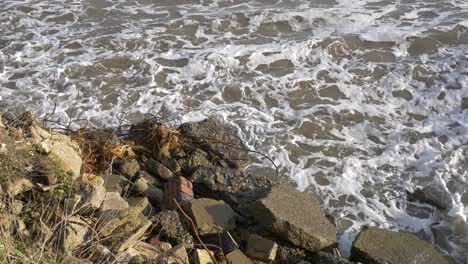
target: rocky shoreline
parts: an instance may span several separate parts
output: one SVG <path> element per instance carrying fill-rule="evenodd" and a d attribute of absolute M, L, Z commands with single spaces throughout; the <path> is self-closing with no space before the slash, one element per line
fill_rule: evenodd
<path fill-rule="evenodd" d="M 249 154 L 233 129 L 216 119 L 210 119 L 197 123 L 185 123 L 176 128 L 167 127 L 156 118 L 129 126 L 125 134 L 118 134 L 114 131 L 96 129 L 58 132 L 41 127 L 30 112 L 17 117 L 0 116 L 0 262 L 9 263 L 240 263 L 449 263 L 430 243 L 412 234 L 397 232 L 371 227 L 363 230 L 354 243 L 350 259 L 341 257 L 337 248 L 337 229 L 323 213 L 318 199 L 277 181 L 275 177 L 267 178 L 248 174 L 243 170 L 249 163 Z"/>

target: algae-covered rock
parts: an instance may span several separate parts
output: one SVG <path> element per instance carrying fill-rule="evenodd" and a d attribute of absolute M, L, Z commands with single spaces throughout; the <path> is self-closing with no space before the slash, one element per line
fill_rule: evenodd
<path fill-rule="evenodd" d="M 248 153 L 245 146 L 237 135 L 236 130 L 232 127 L 221 121 L 213 118 L 209 118 L 201 122 L 195 123 L 187 123 L 183 124 L 179 127 L 179 131 L 185 136 L 189 138 L 194 142 L 197 142 L 200 148 L 217 156 L 221 160 L 225 161 L 229 166 L 242 169 L 248 164 Z"/>
<path fill-rule="evenodd" d="M 353 245 L 351 255 L 351 260 L 365 263 L 376 264 L 399 264 L 401 263 L 416 264 L 422 263 L 427 264 L 443 264 L 448 262 L 434 247 L 433 245 L 426 241 L 420 239 L 416 236 L 412 234 L 403 232 L 395 232 L 388 230 L 374 227 L 370 227 L 360 233 Z"/>
<path fill-rule="evenodd" d="M 256 201 L 249 206 L 250 211 L 258 223 L 274 234 L 281 238 L 289 241 L 295 245 L 313 252 L 333 245 L 337 243 L 336 234 L 336 227 L 330 223 L 321 210 L 319 201 L 315 198 L 307 194 L 302 193 L 289 186 L 280 185 L 273 188 L 266 197 Z"/>

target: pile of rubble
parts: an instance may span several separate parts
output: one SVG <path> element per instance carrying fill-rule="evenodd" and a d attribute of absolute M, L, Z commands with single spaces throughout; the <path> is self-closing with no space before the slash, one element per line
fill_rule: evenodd
<path fill-rule="evenodd" d="M 271 178 L 257 177 L 242 171 L 248 164 L 248 153 L 233 129 L 217 120 L 209 119 L 199 123 L 184 123 L 177 129 L 168 128 L 152 119 L 133 125 L 125 136 L 117 137 L 114 133 L 104 130 L 84 131 L 69 136 L 41 128 L 30 113 L 15 120 L 11 120 L 0 127 L 0 134 L 15 138 L 15 142 L 24 142 L 34 154 L 52 160 L 58 167 L 58 172 L 39 177 L 15 177 L 1 182 L 2 200 L 8 202 L 1 209 L 0 229 L 3 237 L 21 237 L 39 241 L 48 250 L 55 252 L 54 261 L 64 263 L 240 263 L 352 263 L 339 255 L 337 248 L 337 229 L 324 214 L 317 199 Z M 412 235 L 371 228 L 360 235 L 353 249 L 353 260 L 368 263 L 412 263 L 415 258 L 422 263 L 447 263 L 431 245 Z M 48 201 L 53 217 L 45 219 L 38 215 L 38 202 L 29 203 L 33 193 Z M 8 251 L 15 242 L 4 238 L 0 243 L 0 251 Z M 12 155 L 11 146 L 3 144 L 0 156 Z M 383 242 L 390 237 L 393 243 L 380 247 L 375 244 Z M 399 240 L 415 245 L 414 249 L 401 244 Z"/>

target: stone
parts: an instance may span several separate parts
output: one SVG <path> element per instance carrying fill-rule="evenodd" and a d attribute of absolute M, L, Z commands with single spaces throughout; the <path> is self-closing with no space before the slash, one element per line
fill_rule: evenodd
<path fill-rule="evenodd" d="M 105 192 L 105 197 L 100 207 L 101 212 L 105 212 L 109 210 L 113 211 L 114 210 L 118 210 L 120 211 L 129 208 L 129 204 L 121 197 L 119 193 L 115 192 L 107 192 L 106 194 Z"/>
<path fill-rule="evenodd" d="M 157 187 L 162 187 L 163 185 L 163 183 L 155 177 L 151 175 L 151 174 L 146 171 L 142 170 L 140 170 L 139 173 L 139 178 L 143 178 L 144 179 L 149 183 Z"/>
<path fill-rule="evenodd" d="M 15 196 L 25 192 L 31 190 L 33 186 L 32 182 L 28 179 L 24 178 L 15 178 L 17 179 L 13 179 L 10 181 L 6 181 L 4 184 L 4 188 L 6 192 L 12 196 Z"/>
<path fill-rule="evenodd" d="M 226 230 L 230 230 L 234 229 L 236 225 L 235 220 L 235 214 L 231 207 L 223 201 L 220 201 L 207 198 L 203 198 L 199 199 L 191 200 L 189 204 L 189 211 L 196 226 L 200 235 L 212 235 L 221 233 Z"/>
<path fill-rule="evenodd" d="M 79 246 L 81 246 L 90 240 L 92 236 L 92 230 L 88 227 L 87 223 L 82 220 L 78 217 L 72 215 L 65 223 L 66 225 L 62 240 L 61 247 L 64 252 L 69 252 L 73 250 Z"/>
<path fill-rule="evenodd" d="M 80 201 L 78 205 L 78 209 L 87 211 L 88 210 L 96 210 L 100 208 L 102 204 L 106 197 L 106 190 L 104 186 L 104 178 L 100 177 L 93 174 L 83 174 L 82 179 L 83 184 L 80 187 Z"/>
<path fill-rule="evenodd" d="M 163 158 L 160 162 L 171 171 L 174 175 L 179 176 L 181 173 L 181 166 L 178 161 L 174 158 Z"/>
<path fill-rule="evenodd" d="M 208 251 L 204 249 L 196 249 L 195 252 L 195 263 L 198 264 L 214 264 L 215 262 L 215 260 L 213 260 L 214 254 L 212 251 Z"/>
<path fill-rule="evenodd" d="M 67 253 L 65 257 L 64 257 L 60 263 L 63 264 L 92 264 L 94 263 L 88 260 L 78 258 L 68 253 Z"/>
<path fill-rule="evenodd" d="M 140 169 L 140 166 L 138 161 L 134 159 L 124 159 L 126 160 L 121 160 L 117 165 L 119 172 L 124 176 L 130 179 L 131 178 L 132 178 L 137 174 Z"/>
<path fill-rule="evenodd" d="M 150 239 L 149 243 L 155 246 L 162 252 L 166 252 L 172 249 L 172 245 L 169 243 L 160 241 L 158 237 L 156 236 L 155 236 Z"/>
<path fill-rule="evenodd" d="M 191 234 L 187 231 L 182 222 L 179 215 L 176 211 L 169 210 L 167 211 L 163 211 L 159 213 L 151 218 L 153 234 L 159 238 L 172 244 L 179 244 L 183 245 L 187 248 L 194 248 L 194 240 Z"/>
<path fill-rule="evenodd" d="M 229 263 L 236 264 L 253 264 L 253 262 L 245 255 L 239 250 L 235 250 L 226 255 L 225 257 Z"/>
<path fill-rule="evenodd" d="M 9 209 L 12 214 L 17 215 L 21 214 L 24 204 L 21 200 L 17 200 L 15 199 L 10 201 Z"/>
<path fill-rule="evenodd" d="M 155 246 L 148 243 L 142 242 L 140 241 L 135 244 L 127 249 L 128 254 L 132 257 L 131 263 L 152 263 L 156 261 L 156 259 L 158 259 L 162 252 Z"/>
<path fill-rule="evenodd" d="M 223 252 L 230 252 L 234 250 L 239 249 L 239 245 L 229 231 L 226 231 L 221 234 L 219 234 L 208 236 L 204 236 L 203 239 L 204 243 L 209 244 L 216 245 L 220 248 L 221 248 Z"/>
<path fill-rule="evenodd" d="M 128 199 L 127 200 L 127 201 L 130 207 L 137 209 L 139 212 L 144 213 L 145 211 L 149 206 L 149 201 L 147 197 L 133 197 Z"/>
<path fill-rule="evenodd" d="M 127 186 L 130 182 L 128 179 L 121 175 L 115 174 L 111 174 L 103 177 L 104 181 L 104 186 L 107 192 L 117 192 L 121 195 L 125 190 Z"/>
<path fill-rule="evenodd" d="M 92 253 L 89 258 L 93 263 L 115 263 L 114 255 L 110 250 L 110 249 L 105 246 L 101 244 L 95 244 L 97 245 L 93 245 L 93 246 L 90 250 Z"/>
<path fill-rule="evenodd" d="M 128 208 L 124 210 L 115 212 L 113 214 L 107 213 L 100 219 L 102 223 L 99 229 L 100 234 L 106 238 L 107 238 L 104 244 L 117 252 L 123 251 L 137 242 L 145 233 L 151 225 L 151 222 L 140 212 L 133 208 Z"/>
<path fill-rule="evenodd" d="M 145 179 L 140 177 L 135 181 L 133 187 L 132 185 L 132 189 L 148 198 L 152 205 L 156 206 L 161 206 L 162 203 L 164 198 L 164 194 L 162 190 L 151 184 L 146 180 Z"/>
<path fill-rule="evenodd" d="M 313 252 L 329 247 L 337 243 L 336 235 L 337 231 L 335 226 L 328 221 L 321 209 L 319 200 L 307 194 L 302 193 L 291 187 L 283 185 L 278 186 L 273 187 L 266 197 L 260 199 L 249 205 L 249 210 L 259 224 L 274 234 L 281 238 L 289 241 L 295 245 Z"/>
<path fill-rule="evenodd" d="M 66 172 L 70 173 L 72 179 L 77 179 L 80 175 L 82 163 L 81 154 L 81 150 L 78 144 L 70 139 L 71 138 L 61 133 L 52 131 L 47 131 L 39 126 L 36 121 L 34 115 L 28 112 L 20 116 L 18 119 L 19 124 L 21 124 L 31 138 L 33 143 L 37 145 L 41 151 L 48 154 L 59 163 L 60 167 Z"/>
<path fill-rule="evenodd" d="M 194 142 L 200 143 L 199 147 L 206 151 L 215 155 L 220 159 L 225 161 L 230 167 L 242 169 L 247 165 L 249 160 L 248 155 L 248 151 L 246 151 L 246 147 L 238 136 L 236 130 L 232 127 L 223 122 L 214 118 L 209 118 L 201 122 L 195 123 L 187 123 L 183 124 L 179 127 L 179 131 L 185 136 L 189 138 Z"/>
<path fill-rule="evenodd" d="M 172 171 L 161 163 L 153 159 L 148 159 L 147 164 L 146 162 L 146 167 L 150 172 L 159 177 L 162 179 L 166 180 L 171 179 L 174 175 Z"/>
<path fill-rule="evenodd" d="M 384 229 L 374 227 L 370 227 L 361 232 L 358 236 L 352 247 L 350 260 L 356 262 L 382 264 L 413 263 L 438 264 L 449 263 L 435 248 L 431 243 L 420 239 L 416 236 L 412 234 L 404 232 L 396 232 Z"/>
<path fill-rule="evenodd" d="M 157 262 L 157 263 L 166 264 L 185 264 L 189 263 L 189 260 L 187 252 L 184 246 L 185 245 L 180 244 L 175 246 L 172 249 L 162 256 L 161 257 Z"/>
<path fill-rule="evenodd" d="M 250 235 L 250 236 L 248 241 L 246 255 L 250 257 L 261 261 L 270 262 L 275 260 L 277 251 L 279 246 L 273 241 L 264 238 L 254 234 Z"/>
<path fill-rule="evenodd" d="M 187 174 L 191 174 L 199 168 L 202 167 L 212 167 L 213 165 L 209 160 L 208 155 L 209 154 L 200 149 L 196 149 L 195 151 L 191 153 L 188 157 L 185 158 L 180 160 L 182 165 L 182 170 Z"/>

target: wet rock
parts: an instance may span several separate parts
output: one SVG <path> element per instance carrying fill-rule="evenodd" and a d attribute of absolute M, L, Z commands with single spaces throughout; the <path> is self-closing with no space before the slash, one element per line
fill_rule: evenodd
<path fill-rule="evenodd" d="M 351 260 L 366 263 L 384 264 L 411 263 L 423 263 L 427 264 L 436 263 L 448 263 L 446 259 L 436 250 L 432 244 L 423 240 L 412 234 L 401 232 L 395 232 L 388 230 L 370 227 L 360 233 L 353 245 L 351 253 Z"/>
<path fill-rule="evenodd" d="M 122 251 L 135 244 L 145 233 L 152 223 L 143 215 L 139 211 L 132 208 L 129 208 L 124 210 L 115 212 L 113 214 L 107 213 L 100 219 L 102 223 L 101 227 L 99 229 L 101 235 L 107 238 L 104 244 L 117 252 Z"/>
<path fill-rule="evenodd" d="M 203 249 L 196 249 L 195 252 L 194 257 L 195 255 L 195 263 L 198 264 L 213 264 L 216 262 L 213 260 L 214 254 L 212 251 L 208 251 Z"/>
<path fill-rule="evenodd" d="M 186 230 L 180 218 L 179 214 L 175 211 L 164 211 L 159 213 L 155 216 L 151 218 L 152 226 L 153 233 L 165 241 L 169 242 L 172 244 L 179 244 L 183 245 L 187 248 L 193 248 L 194 242 L 192 235 Z"/>
<path fill-rule="evenodd" d="M 84 210 L 95 210 L 100 208 L 102 203 L 106 197 L 106 191 L 104 185 L 104 178 L 100 177 L 93 174 L 83 174 L 82 179 L 83 183 L 80 187 L 80 201 L 77 209 Z"/>
<path fill-rule="evenodd" d="M 130 179 L 134 177 L 140 169 L 140 166 L 137 160 L 133 159 L 125 159 L 127 160 L 122 160 L 118 162 L 117 166 L 120 173 L 124 176 Z"/>
<path fill-rule="evenodd" d="M 15 178 L 8 181 L 4 182 L 4 188 L 6 192 L 12 196 L 15 196 L 25 192 L 31 190 L 33 186 L 32 182 L 28 179 L 24 178 Z"/>
<path fill-rule="evenodd" d="M 183 124 L 179 127 L 179 131 L 184 135 L 199 143 L 199 147 L 206 151 L 215 155 L 220 159 L 225 161 L 231 166 L 235 168 L 244 168 L 248 162 L 248 153 L 245 149 L 245 147 L 237 135 L 235 129 L 220 121 L 213 118 L 209 118 L 199 123 L 187 123 Z"/>
<path fill-rule="evenodd" d="M 62 250 L 65 252 L 69 252 L 82 245 L 90 241 L 92 235 L 92 231 L 88 224 L 84 221 L 78 217 L 72 216 L 65 222 L 66 224 L 61 245 Z"/>
<path fill-rule="evenodd" d="M 120 211 L 129 208 L 127 201 L 121 197 L 119 193 L 115 192 L 106 192 L 105 195 L 104 199 L 100 207 L 101 212 L 105 213 L 107 211 L 116 211 L 114 210 Z"/>
<path fill-rule="evenodd" d="M 133 190 L 147 197 L 153 206 L 160 207 L 161 207 L 164 198 L 164 194 L 162 190 L 153 185 L 149 183 L 146 179 L 139 177 L 134 183 L 132 190 Z"/>
<path fill-rule="evenodd" d="M 437 186 L 430 186 L 432 185 L 422 188 L 418 188 L 413 192 L 406 192 L 407 194 L 408 200 L 413 202 L 415 201 L 428 204 L 433 206 L 441 210 L 449 210 L 452 206 L 452 197 L 448 192 Z"/>
<path fill-rule="evenodd" d="M 266 197 L 256 201 L 249 206 L 250 211 L 258 223 L 279 237 L 289 241 L 295 245 L 309 250 L 313 252 L 333 245 L 337 243 L 336 236 L 336 227 L 330 223 L 321 210 L 319 201 L 315 198 L 307 194 L 302 193 L 291 187 L 283 185 L 273 187 Z"/>
<path fill-rule="evenodd" d="M 165 166 L 161 163 L 153 159 L 149 159 L 146 164 L 146 167 L 150 172 L 159 177 L 162 179 L 167 180 L 171 179 L 174 175 L 170 169 Z"/>
<path fill-rule="evenodd" d="M 234 250 L 225 256 L 227 260 L 231 263 L 240 264 L 252 264 L 253 262 L 239 250 Z"/>
<path fill-rule="evenodd" d="M 275 260 L 278 247 L 278 245 L 273 241 L 266 239 L 254 234 L 250 235 L 250 236 L 248 241 L 246 255 L 252 258 L 263 261 L 268 262 Z"/>
<path fill-rule="evenodd" d="M 194 221 L 200 235 L 212 235 L 221 233 L 227 230 L 231 230 L 235 228 L 235 214 L 231 207 L 223 201 L 219 201 L 207 198 L 202 198 L 190 201 L 189 206 L 189 211 Z"/>
<path fill-rule="evenodd" d="M 214 165 L 209 161 L 209 159 L 208 154 L 204 151 L 200 149 L 196 149 L 196 150 L 192 152 L 189 156 L 185 158 L 180 160 L 180 162 L 182 166 L 182 171 L 187 174 L 191 174 L 199 168 L 202 167 L 210 167 Z"/>

